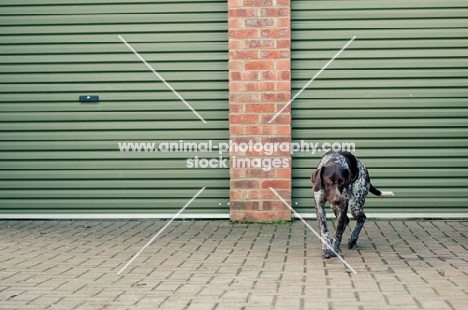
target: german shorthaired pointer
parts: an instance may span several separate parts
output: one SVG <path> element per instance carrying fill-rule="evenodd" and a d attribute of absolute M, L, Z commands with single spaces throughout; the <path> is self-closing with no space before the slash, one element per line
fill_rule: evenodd
<path fill-rule="evenodd" d="M 316 213 L 321 236 L 328 245 L 322 244 L 322 257 L 327 258 L 334 257 L 338 251 L 346 225 L 351 221 L 347 216 L 348 206 L 351 211 L 352 216 L 357 220 L 357 224 L 352 232 L 348 242 L 348 248 L 354 248 L 366 218 L 363 209 L 366 196 L 369 191 L 376 196 L 394 196 L 392 192 L 382 192 L 372 186 L 367 169 L 355 156 L 348 152 L 336 152 L 330 151 L 323 156 L 316 170 L 311 176 L 316 207 Z M 326 200 L 330 203 L 332 209 L 337 219 L 335 238 L 331 244 L 326 218 L 325 207 Z M 329 248 L 332 247 L 335 253 Z"/>

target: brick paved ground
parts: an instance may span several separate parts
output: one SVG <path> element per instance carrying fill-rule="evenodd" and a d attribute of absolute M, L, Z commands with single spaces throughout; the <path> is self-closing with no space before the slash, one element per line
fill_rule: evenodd
<path fill-rule="evenodd" d="M 337 259 L 325 260 L 321 258 L 319 241 L 300 221 L 287 225 L 233 224 L 226 221 L 197 221 L 175 222 L 119 276 L 118 272 L 166 222 L 162 221 L 0 221 L 0 309 L 157 309 L 328 309 L 466 309 L 468 302 L 468 221 L 402 221 L 368 221 L 355 250 L 342 249 L 342 255 L 358 274 L 353 274 Z"/>

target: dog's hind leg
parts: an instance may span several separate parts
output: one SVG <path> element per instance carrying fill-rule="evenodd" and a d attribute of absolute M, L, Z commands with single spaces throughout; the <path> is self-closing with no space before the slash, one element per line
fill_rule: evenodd
<path fill-rule="evenodd" d="M 356 226 L 352 232 L 348 242 L 348 248 L 350 249 L 355 246 L 365 222 L 366 218 L 363 208 L 365 203 L 365 199 L 370 187 L 370 182 L 368 173 L 366 169 L 360 161 L 358 161 L 359 172 L 360 176 L 353 185 L 352 191 L 352 195 L 349 201 L 349 208 L 353 217 L 357 222 Z"/>

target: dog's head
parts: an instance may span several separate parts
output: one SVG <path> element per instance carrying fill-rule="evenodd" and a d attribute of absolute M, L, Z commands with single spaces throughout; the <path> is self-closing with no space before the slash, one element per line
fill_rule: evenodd
<path fill-rule="evenodd" d="M 349 199 L 348 192 L 344 191 L 352 181 L 352 176 L 350 170 L 337 163 L 331 160 L 322 167 L 318 169 L 312 174 L 311 178 L 314 192 L 317 192 L 323 189 L 325 191 L 325 195 L 330 204 L 335 205 L 341 205 Z"/>

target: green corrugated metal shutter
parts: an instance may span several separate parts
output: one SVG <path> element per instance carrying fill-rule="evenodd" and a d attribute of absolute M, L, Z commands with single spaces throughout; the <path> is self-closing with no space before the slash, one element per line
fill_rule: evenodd
<path fill-rule="evenodd" d="M 229 169 L 187 169 L 185 159 L 197 156 L 210 158 L 217 157 L 217 153 L 127 153 L 119 151 L 118 142 L 200 142 L 228 140 L 227 5 L 225 1 L 98 1 L 15 1 L 0 2 L 0 185 L 0 217 L 15 214 L 38 216 L 33 214 L 71 215 L 78 214 L 134 215 L 151 214 L 156 217 L 173 216 L 203 187 L 208 187 L 183 213 L 198 216 L 220 215 L 229 217 Z M 206 125 L 150 71 L 120 39 L 120 34 L 206 120 Z M 99 95 L 99 103 L 79 103 L 79 95 Z"/>
<path fill-rule="evenodd" d="M 373 183 L 377 188 L 395 191 L 395 198 L 375 198 L 370 194 L 365 206 L 369 213 L 391 214 L 468 214 L 468 196 L 468 74 L 468 1 L 292 1 L 292 42 L 293 94 L 300 90 L 354 35 L 356 40 L 293 102 L 293 140 L 317 142 L 355 142 L 357 154 L 368 168 Z M 297 210 L 304 214 L 315 213 L 309 177 L 323 153 L 313 155 L 304 153 L 295 154 L 293 162 L 293 202 Z"/>

